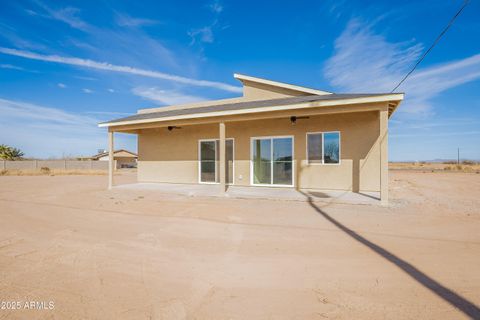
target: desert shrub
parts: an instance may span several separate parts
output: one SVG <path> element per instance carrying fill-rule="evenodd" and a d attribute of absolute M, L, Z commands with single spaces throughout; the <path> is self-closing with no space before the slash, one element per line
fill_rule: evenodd
<path fill-rule="evenodd" d="M 0 172 L 0 176 L 1 174 L 2 176 L 7 174 L 8 172 L 8 170 L 1 170 Z"/>
<path fill-rule="evenodd" d="M 14 148 L 3 144 L 1 145 L 0 146 L 0 159 L 7 160 L 21 160 L 24 155 L 24 154 L 20 149 Z"/>
<path fill-rule="evenodd" d="M 443 168 L 445 169 L 444 170 L 448 171 L 452 170 L 452 167 L 451 166 L 447 166 Z"/>
<path fill-rule="evenodd" d="M 463 168 L 463 166 L 461 165 L 457 165 L 455 166 L 456 170 L 460 170 L 460 172 Z"/>
<path fill-rule="evenodd" d="M 51 171 L 49 167 L 41 167 L 40 172 L 43 174 L 50 174 Z"/>
<path fill-rule="evenodd" d="M 467 160 L 462 161 L 462 164 L 465 165 L 474 165 L 476 164 L 475 161 Z"/>
<path fill-rule="evenodd" d="M 458 163 L 455 161 L 446 161 L 442 163 L 445 164 L 450 164 L 450 165 Z"/>

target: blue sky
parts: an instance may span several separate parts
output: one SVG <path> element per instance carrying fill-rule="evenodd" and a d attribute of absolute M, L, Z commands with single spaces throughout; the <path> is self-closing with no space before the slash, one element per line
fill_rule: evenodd
<path fill-rule="evenodd" d="M 89 155 L 106 146 L 106 132 L 95 125 L 99 122 L 135 113 L 137 109 L 200 100 L 226 98 L 239 95 L 240 85 L 231 75 L 235 72 L 336 92 L 390 92 L 434 39 L 461 5 L 463 1 L 231 1 L 77 1 L 3 0 L 0 15 L 0 142 L 22 148 L 27 156 L 50 157 Z M 473 0 L 441 41 L 399 90 L 406 92 L 407 98 L 390 121 L 390 160 L 422 160 L 440 158 L 455 158 L 458 146 L 463 158 L 480 159 L 480 19 L 480 1 Z M 136 150 L 135 136 L 119 135 L 116 146 Z"/>

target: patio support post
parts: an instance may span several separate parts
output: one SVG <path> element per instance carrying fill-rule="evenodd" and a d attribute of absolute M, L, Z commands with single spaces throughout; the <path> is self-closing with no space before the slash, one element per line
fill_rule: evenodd
<path fill-rule="evenodd" d="M 388 109 L 380 111 L 379 115 L 380 123 L 380 185 L 380 197 L 382 205 L 388 205 L 388 187 L 389 183 L 388 178 L 388 120 Z"/>
<path fill-rule="evenodd" d="M 108 190 L 112 189 L 113 185 L 113 181 L 114 161 L 114 132 L 109 130 L 108 133 L 108 184 Z"/>
<path fill-rule="evenodd" d="M 225 192 L 226 190 L 226 147 L 225 136 L 226 138 L 225 129 L 225 123 L 220 121 L 219 126 L 219 154 L 220 152 L 219 161 L 220 161 L 219 166 L 219 178 L 220 182 L 221 192 Z"/>

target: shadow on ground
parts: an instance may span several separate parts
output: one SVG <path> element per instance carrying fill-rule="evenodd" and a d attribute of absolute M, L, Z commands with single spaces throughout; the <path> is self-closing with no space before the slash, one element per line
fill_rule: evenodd
<path fill-rule="evenodd" d="M 459 310 L 469 317 L 475 319 L 480 319 L 480 308 L 473 303 L 436 281 L 409 263 L 396 256 L 385 249 L 368 240 L 339 222 L 333 218 L 312 201 L 313 200 L 311 196 L 302 192 L 307 197 L 309 205 L 318 213 L 342 231 L 358 242 L 364 245 L 390 262 L 395 265 L 416 281 Z"/>

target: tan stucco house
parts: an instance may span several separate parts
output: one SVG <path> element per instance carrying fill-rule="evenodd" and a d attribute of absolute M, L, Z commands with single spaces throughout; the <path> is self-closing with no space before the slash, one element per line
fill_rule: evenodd
<path fill-rule="evenodd" d="M 138 138 L 138 181 L 189 184 L 218 184 L 223 192 L 227 185 L 325 190 L 344 190 L 356 192 L 380 192 L 382 203 L 388 202 L 388 120 L 405 96 L 400 93 L 354 94 L 339 94 L 238 74 L 234 74 L 243 85 L 243 96 L 236 98 L 139 110 L 136 115 L 99 124 L 100 127 L 107 127 L 109 134 L 109 149 L 113 151 L 113 132 L 137 134 Z M 113 184 L 113 175 L 110 169 L 109 186 Z"/>
<path fill-rule="evenodd" d="M 137 159 L 138 157 L 136 153 L 123 149 L 118 149 L 113 152 L 113 159 L 115 163 L 115 169 L 126 168 L 131 168 L 136 167 L 137 163 Z M 100 161 L 109 161 L 109 151 L 104 151 L 106 152 L 101 152 L 95 155 L 90 158 L 91 160 Z"/>

